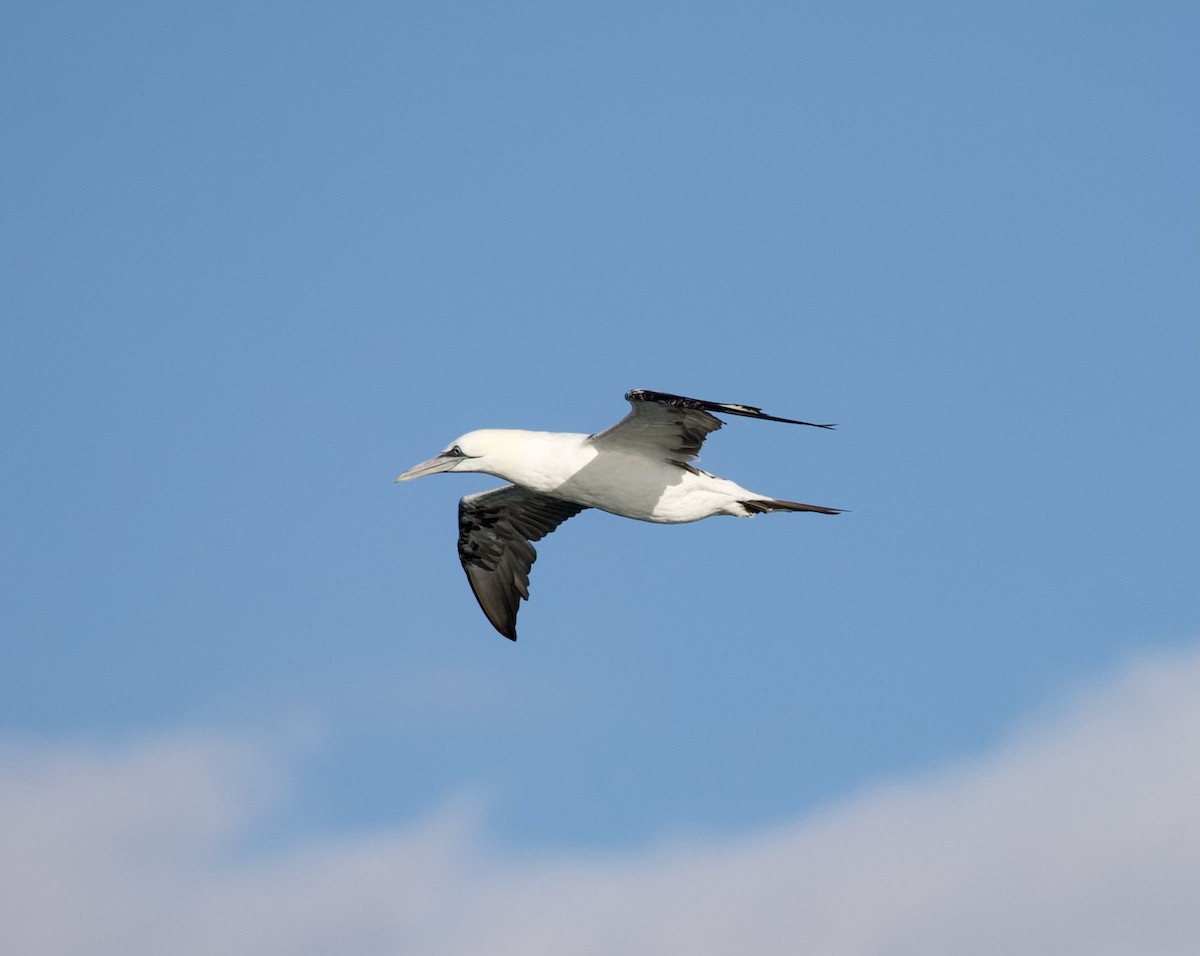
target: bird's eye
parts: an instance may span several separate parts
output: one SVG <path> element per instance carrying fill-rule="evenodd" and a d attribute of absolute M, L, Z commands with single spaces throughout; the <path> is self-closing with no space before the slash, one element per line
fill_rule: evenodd
<path fill-rule="evenodd" d="M 443 454 L 449 457 L 464 457 L 464 454 L 459 446 L 455 445 L 448 451 Z"/>

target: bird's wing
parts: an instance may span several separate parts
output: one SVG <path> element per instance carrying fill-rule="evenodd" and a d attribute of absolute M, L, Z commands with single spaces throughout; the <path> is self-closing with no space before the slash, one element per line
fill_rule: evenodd
<path fill-rule="evenodd" d="M 528 599 L 528 574 L 537 554 L 530 542 L 539 540 L 569 518 L 585 510 L 584 506 L 534 492 L 516 485 L 507 486 L 463 497 L 459 504 L 459 557 L 480 607 L 496 629 L 511 640 L 517 640 L 515 625 L 520 599 Z"/>
<path fill-rule="evenodd" d="M 826 428 L 835 426 L 781 418 L 764 413 L 760 408 L 737 404 L 712 402 L 648 390 L 634 389 L 625 394 L 633 409 L 622 421 L 590 437 L 590 442 L 602 447 L 623 447 L 643 451 L 657 449 L 673 460 L 690 461 L 696 458 L 707 435 L 722 427 L 722 421 L 708 413 L 717 412 L 772 421 Z"/>

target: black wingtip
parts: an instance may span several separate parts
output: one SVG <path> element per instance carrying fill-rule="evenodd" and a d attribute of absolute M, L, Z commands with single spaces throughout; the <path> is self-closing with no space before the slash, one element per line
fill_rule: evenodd
<path fill-rule="evenodd" d="M 794 424 L 832 430 L 836 428 L 836 424 L 824 424 L 784 418 L 768 414 L 758 407 L 734 403 L 719 403 L 645 389 L 632 389 L 626 393 L 625 398 L 629 402 L 642 401 L 689 409 L 729 414 L 783 423 Z"/>
<path fill-rule="evenodd" d="M 485 613 L 493 627 L 499 634 L 511 641 L 515 642 L 517 639 L 517 634 L 515 624 L 515 619 L 511 620 L 495 620 L 485 607 L 484 609 Z"/>

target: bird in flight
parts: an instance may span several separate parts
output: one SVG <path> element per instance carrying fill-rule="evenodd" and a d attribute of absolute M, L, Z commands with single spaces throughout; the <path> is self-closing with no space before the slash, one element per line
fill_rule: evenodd
<path fill-rule="evenodd" d="M 512 483 L 465 497 L 459 503 L 458 555 L 480 607 L 497 631 L 514 642 L 519 601 L 528 598 L 528 575 L 537 554 L 532 544 L 587 507 L 652 523 L 686 523 L 717 515 L 749 516 L 778 511 L 838 514 L 841 510 L 763 496 L 692 466 L 706 437 L 724 424 L 710 412 L 830 429 L 835 426 L 775 417 L 750 406 L 706 401 L 636 388 L 625 395 L 633 410 L 616 424 L 594 435 L 488 428 L 466 433 L 435 457 L 407 469 L 394 480 L 400 482 L 439 472 L 483 472 Z"/>

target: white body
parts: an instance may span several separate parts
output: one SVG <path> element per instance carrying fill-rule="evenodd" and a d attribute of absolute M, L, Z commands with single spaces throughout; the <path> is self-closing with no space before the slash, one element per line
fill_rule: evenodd
<path fill-rule="evenodd" d="M 651 454 L 639 453 L 637 449 L 601 449 L 584 434 L 490 429 L 465 434 L 459 441 L 463 449 L 485 447 L 488 453 L 476 459 L 464 458 L 452 471 L 481 471 L 541 493 L 630 518 L 659 523 L 686 523 L 721 514 L 748 516 L 743 500 L 771 500 L 744 488 L 731 481 L 700 471 L 689 465 L 663 459 L 661 450 L 647 449 Z"/>

